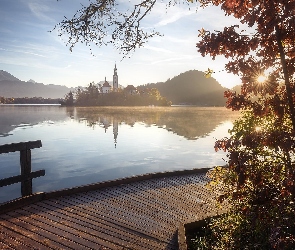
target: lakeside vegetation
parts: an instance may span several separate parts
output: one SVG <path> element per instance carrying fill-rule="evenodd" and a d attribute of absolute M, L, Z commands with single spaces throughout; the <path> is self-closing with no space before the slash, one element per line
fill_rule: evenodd
<path fill-rule="evenodd" d="M 221 7 L 227 15 L 231 15 L 240 20 L 241 24 L 249 26 L 249 30 L 241 30 L 238 24 L 226 27 L 221 31 L 208 31 L 203 28 L 199 30 L 201 39 L 197 44 L 198 51 L 204 56 L 208 55 L 213 58 L 222 55 L 230 60 L 225 66 L 228 71 L 240 76 L 242 81 L 241 92 L 229 91 L 225 93 L 227 100 L 226 106 L 233 110 L 242 110 L 242 117 L 235 121 L 229 137 L 218 140 L 215 145 L 215 149 L 227 152 L 228 156 L 227 167 L 217 167 L 208 174 L 211 179 L 211 188 L 221 188 L 222 192 L 217 198 L 217 204 L 221 206 L 231 205 L 228 212 L 214 219 L 210 220 L 207 226 L 209 233 L 195 240 L 197 244 L 194 249 L 275 249 L 280 250 L 295 249 L 295 143 L 295 99 L 294 34 L 294 1 L 231 1 L 211 1 L 207 3 L 212 3 Z"/>
<path fill-rule="evenodd" d="M 170 106 L 172 103 L 165 98 L 160 95 L 159 91 L 155 88 L 150 89 L 148 88 L 143 89 L 140 91 L 131 91 L 119 89 L 115 92 L 103 93 L 100 92 L 98 86 L 92 83 L 91 83 L 85 88 L 79 88 L 75 91 L 71 91 L 66 95 L 64 100 L 60 102 L 62 105 L 69 106 L 147 106 L 151 105 L 158 106 Z"/>
<path fill-rule="evenodd" d="M 60 98 L 55 99 L 49 98 L 35 97 L 31 97 L 13 98 L 8 98 L 1 96 L 0 97 L 0 104 L 59 104 L 61 100 Z"/>

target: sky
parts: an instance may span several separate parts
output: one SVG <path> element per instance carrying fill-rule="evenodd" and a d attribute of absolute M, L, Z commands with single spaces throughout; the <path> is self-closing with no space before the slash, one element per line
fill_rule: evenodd
<path fill-rule="evenodd" d="M 225 15 L 219 7 L 195 8 L 195 2 L 190 8 L 185 4 L 179 4 L 170 8 L 166 11 L 165 1 L 159 1 L 152 11 L 144 21 L 143 25 L 147 28 L 151 27 L 160 32 L 164 36 L 152 38 L 143 48 L 138 49 L 129 57 L 124 58 L 113 46 L 92 47 L 93 56 L 84 44 L 77 44 L 71 52 L 66 45 L 67 38 L 58 36 L 57 31 L 53 30 L 54 26 L 66 17 L 70 18 L 81 8 L 81 4 L 87 5 L 90 0 L 0 0 L 0 69 L 8 72 L 23 81 L 33 80 L 39 83 L 48 84 L 64 85 L 68 87 L 86 86 L 91 82 L 97 83 L 106 79 L 111 81 L 115 62 L 118 70 L 119 84 L 125 87 L 131 84 L 135 86 L 150 83 L 163 82 L 168 79 L 190 70 L 197 70 L 205 72 L 209 68 L 216 72 L 212 75 L 223 87 L 230 88 L 240 83 L 240 78 L 224 71 L 225 57 L 219 56 L 213 61 L 209 56 L 203 57 L 197 51 L 196 44 L 200 39 L 198 30 L 202 28 L 206 30 L 223 30 L 224 26 L 234 25 L 238 22 L 235 18 Z M 132 4 L 135 0 L 117 0 L 121 5 Z"/>

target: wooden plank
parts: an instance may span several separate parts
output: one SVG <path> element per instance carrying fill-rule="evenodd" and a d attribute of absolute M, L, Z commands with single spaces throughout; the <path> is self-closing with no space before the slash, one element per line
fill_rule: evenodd
<path fill-rule="evenodd" d="M 44 199 L 44 193 L 40 192 L 39 193 L 35 193 L 29 196 L 17 198 L 17 199 L 0 204 L 0 216 L 1 218 L 1 214 L 7 213 L 8 212 L 25 206 L 39 201 Z"/>
<path fill-rule="evenodd" d="M 179 212 L 185 212 L 186 210 L 187 219 L 191 220 L 194 218 L 199 217 L 200 213 L 203 216 L 209 216 L 216 213 L 217 209 L 214 202 L 212 194 L 212 190 L 208 190 L 203 185 L 202 189 L 198 184 L 195 184 L 200 192 L 203 193 L 202 197 L 204 200 L 201 204 L 197 194 L 192 188 L 191 190 L 191 185 L 186 187 L 186 185 L 180 186 L 176 183 L 174 186 L 170 187 L 168 191 L 170 194 L 162 198 L 168 199 L 167 203 L 169 204 L 174 202 L 183 196 L 184 198 L 186 193 L 195 192 L 195 197 L 192 196 L 192 199 L 186 199 L 178 204 L 184 208 L 182 209 L 181 208 L 174 210 L 176 215 Z M 147 186 L 145 188 L 151 185 L 151 192 L 162 192 L 161 189 L 152 189 L 153 187 L 152 182 L 159 182 L 156 180 L 152 180 L 148 183 L 150 184 L 146 183 Z M 169 178 L 170 182 L 173 180 L 177 180 L 183 177 L 175 177 Z M 186 219 L 184 216 L 182 219 L 184 222 Z M 135 183 L 128 186 L 137 185 Z M 168 181 L 167 183 L 162 186 L 167 186 Z M 168 201 L 172 198 L 173 200 Z M 184 207 L 181 205 L 184 204 Z M 196 202 L 193 201 L 196 200 Z"/>
<path fill-rule="evenodd" d="M 11 249 L 23 249 L 21 250 L 29 249 L 27 250 L 36 249 L 43 249 L 46 247 L 46 242 L 44 242 L 45 244 L 41 244 L 38 242 L 22 235 L 14 231 L 10 228 L 5 227 L 1 225 L 0 226 L 0 241 L 4 242 L 10 246 L 13 248 Z"/>
<path fill-rule="evenodd" d="M 179 176 L 176 175 L 154 179 L 146 179 L 121 185 L 101 186 L 99 190 L 94 190 L 84 193 L 79 193 L 67 196 L 45 200 L 5 214 L 0 215 L 0 228 L 9 228 L 15 235 L 0 235 L 0 243 L 2 238 L 8 239 L 4 243 L 9 246 L 17 234 L 29 240 L 23 242 L 24 246 L 29 246 L 31 242 L 37 242 L 46 249 L 50 247 L 58 249 L 72 248 L 77 249 L 89 248 L 96 249 L 102 248 L 109 249 L 178 249 L 177 242 L 177 230 L 180 223 L 187 223 L 217 211 L 213 197 L 216 190 L 210 190 L 205 187 L 207 180 L 205 174 L 193 174 Z M 43 244 L 43 240 L 48 240 L 48 246 Z M 16 243 L 15 249 L 19 248 Z"/>
<path fill-rule="evenodd" d="M 67 239 L 49 232 L 44 228 L 35 227 L 29 223 L 27 223 L 20 219 L 18 219 L 18 216 L 10 215 L 2 215 L 5 219 L 0 220 L 0 225 L 4 226 L 30 239 L 34 240 L 39 243 L 48 241 L 47 242 L 51 249 L 72 249 L 66 245 L 62 244 L 63 243 L 67 243 Z M 48 249 L 45 245 L 43 249 Z"/>
<path fill-rule="evenodd" d="M 137 237 L 121 227 L 117 227 L 103 221 L 98 220 L 94 217 L 89 217 L 87 213 L 83 212 L 77 213 L 75 210 L 71 212 L 67 212 L 63 210 L 57 210 L 53 207 L 42 204 L 34 205 L 27 208 L 31 212 L 36 211 L 40 217 L 40 215 L 47 217 L 51 216 L 55 217 L 60 221 L 66 221 L 68 225 L 77 229 L 79 228 L 83 231 L 87 231 L 87 233 L 97 236 L 96 240 L 99 241 L 100 239 L 107 240 L 123 247 L 127 247 L 133 249 L 139 248 L 142 249 L 154 249 L 156 245 L 149 244 L 149 241 L 142 239 L 144 240 L 139 241 Z"/>
<path fill-rule="evenodd" d="M 153 227 L 153 232 L 158 237 L 162 235 L 167 243 L 167 247 L 173 247 L 171 246 L 175 244 L 171 242 L 173 241 L 175 242 L 178 240 L 175 236 L 176 228 L 175 223 L 171 223 L 171 219 L 170 217 L 168 221 L 167 228 L 165 228 L 165 224 L 163 220 L 161 214 L 159 217 L 159 212 L 157 208 L 155 212 L 150 208 L 144 209 L 140 209 L 139 211 L 138 205 L 134 203 L 133 206 L 128 207 L 127 208 L 125 203 L 124 202 L 120 200 L 121 201 L 116 201 L 118 205 L 119 204 L 130 213 L 130 211 L 134 212 L 136 215 L 139 214 L 144 217 L 136 220 L 137 225 L 140 220 L 144 220 L 140 222 L 143 223 L 142 228 L 146 227 L 151 228 L 151 221 L 147 222 L 146 219 L 151 220 L 153 220 L 153 222 L 158 222 L 158 226 L 154 228 Z M 122 208 L 120 208 L 114 207 L 115 211 L 119 211 L 117 210 Z M 147 214 L 146 215 L 146 211 L 151 211 L 151 213 Z M 165 215 L 165 211 L 164 209 L 162 215 Z M 106 202 L 110 203 L 110 199 Z M 114 204 L 110 204 L 111 207 Z M 115 221 L 118 218 L 114 218 Z M 91 192 L 91 194 L 93 193 L 95 192 Z M 123 216 L 121 217 L 125 217 L 127 216 Z M 169 227 L 168 225 L 169 223 L 170 225 Z M 163 235 L 166 234 L 166 236 Z"/>
<path fill-rule="evenodd" d="M 163 211 L 165 211 L 165 207 L 167 206 L 167 202 L 163 203 L 161 200 L 165 198 L 170 199 L 168 203 L 170 208 L 175 215 L 179 210 L 182 214 L 187 215 L 188 213 L 187 209 L 187 205 L 185 206 L 181 209 L 177 208 L 177 207 L 181 206 L 182 202 L 180 203 L 175 203 L 175 200 L 177 200 L 177 197 L 172 198 L 175 191 L 170 192 L 168 196 L 162 191 L 158 191 L 161 189 L 157 189 L 156 194 L 153 190 L 155 187 L 152 185 L 149 187 L 148 183 L 152 183 L 152 179 L 148 182 L 143 182 L 146 184 L 139 185 L 140 187 L 144 186 L 144 190 L 146 190 L 150 189 L 149 193 L 150 192 L 154 192 L 150 195 L 144 194 L 145 197 L 146 195 L 148 199 L 155 199 L 157 204 L 163 204 L 159 206 L 161 206 Z M 188 207 L 189 209 L 190 207 L 191 216 L 189 216 L 190 219 L 193 214 L 195 214 L 196 209 L 201 207 L 193 207 L 194 203 L 192 201 Z M 141 192 L 141 190 L 133 189 L 135 190 L 130 190 L 127 192 L 133 194 L 137 194 Z M 138 182 L 130 184 L 128 186 L 129 190 L 132 186 L 137 185 L 137 184 Z M 118 187 L 114 187 L 113 189 L 117 189 L 125 186 L 126 185 L 122 185 Z M 189 190 L 183 190 L 183 194 L 191 191 Z M 160 181 L 156 179 L 156 181 L 155 179 L 156 184 Z M 171 204 L 176 204 L 172 207 L 171 208 Z M 141 197 L 136 198 L 141 200 Z M 160 180 L 161 183 L 164 180 Z M 159 195 L 161 195 L 160 199 Z M 123 203 L 121 204 L 124 204 L 124 200 Z M 168 184 L 164 185 L 167 186 L 167 185 Z M 121 202 L 123 201 L 118 201 Z"/>
<path fill-rule="evenodd" d="M 175 200 L 171 199 L 167 202 L 166 203 L 167 198 L 166 194 L 158 190 L 157 191 L 151 190 L 148 195 L 148 199 L 144 199 L 147 195 L 147 193 L 143 194 L 142 196 L 134 195 L 131 194 L 131 207 L 133 203 L 140 203 L 145 206 L 149 207 L 149 209 L 155 213 L 154 218 L 158 220 L 160 224 L 165 223 L 166 223 L 170 225 L 171 226 L 175 226 L 175 223 L 173 219 L 176 219 L 180 217 L 180 216 L 184 217 L 187 215 L 187 211 L 183 211 L 183 207 L 178 204 L 175 204 Z M 124 199 L 128 199 L 127 197 Z"/>
<path fill-rule="evenodd" d="M 52 234 L 59 235 L 68 240 L 67 245 L 74 249 L 86 249 L 84 248 L 93 249 L 98 249 L 101 247 L 106 247 L 109 249 L 118 249 L 118 245 L 116 245 L 106 239 L 101 239 L 99 240 L 98 236 L 93 233 L 95 231 L 87 230 L 83 229 L 82 227 L 78 225 L 72 226 L 69 221 L 63 220 L 61 221 L 59 217 L 51 216 L 46 217 L 40 213 L 31 213 L 30 211 L 19 209 L 14 212 L 21 214 L 24 222 L 32 225 L 32 228 L 46 228 L 46 230 Z"/>
<path fill-rule="evenodd" d="M 168 203 L 171 208 L 186 208 L 182 205 L 185 203 L 179 202 L 178 201 L 180 200 L 176 199 L 179 197 L 174 197 L 169 194 L 171 194 L 169 191 L 171 187 L 161 188 L 156 188 L 156 189 L 151 186 L 151 188 L 147 191 L 144 194 L 144 196 L 148 195 L 148 199 L 146 199 L 147 202 L 151 202 L 154 203 L 162 209 L 166 210 L 165 209 L 167 206 L 167 200 L 166 202 L 167 198 L 169 201 Z M 130 184 L 132 185 L 127 186 L 134 191 L 138 189 L 136 188 L 141 188 L 134 185 Z M 136 196 L 138 193 L 140 192 L 136 192 Z M 183 198 L 182 196 L 179 198 Z M 186 200 L 185 198 L 184 201 Z"/>
<path fill-rule="evenodd" d="M 165 177 L 168 178 L 172 176 L 186 175 L 191 174 L 203 174 L 207 172 L 211 168 L 199 168 L 197 169 L 185 170 L 181 170 L 169 172 L 161 172 L 141 175 L 130 177 L 123 178 L 110 181 L 101 182 L 92 184 L 86 185 L 70 188 L 54 191 L 46 193 L 46 199 L 55 198 L 68 195 L 96 190 L 125 184 L 129 184 L 134 182 L 154 179 L 157 178 L 161 178 Z"/>
<path fill-rule="evenodd" d="M 148 192 L 148 196 L 149 198 L 146 202 L 154 203 L 156 205 L 160 208 L 167 211 L 167 214 L 171 213 L 171 216 L 177 216 L 175 217 L 182 215 L 183 217 L 188 216 L 188 212 L 192 213 L 190 212 L 192 211 L 188 211 L 188 208 L 186 204 L 187 202 L 187 198 L 182 196 L 185 193 L 189 193 L 190 190 L 185 189 L 185 187 L 183 187 L 184 189 L 182 193 L 183 194 L 177 195 L 177 191 L 174 187 L 158 188 L 154 188 L 153 183 L 154 182 L 150 182 L 151 187 L 150 188 Z M 136 183 L 133 184 L 135 185 L 131 184 L 128 187 L 132 189 L 136 190 Z M 194 210 L 193 204 L 190 204 L 189 208 L 193 208 L 189 210 Z M 145 188 L 149 186 L 147 183 Z M 169 207 L 169 209 L 168 210 L 167 203 Z"/>
<path fill-rule="evenodd" d="M 2 145 L 0 145 L 0 154 L 5 153 L 14 152 L 23 150 L 27 150 L 37 148 L 43 147 L 42 146 L 41 140 L 37 140 L 35 141 L 30 141 L 26 142 L 14 143 Z"/>
<path fill-rule="evenodd" d="M 5 242 L 0 241 L 0 249 L 3 250 L 15 250 L 15 248 L 13 248 L 5 243 Z"/>
<path fill-rule="evenodd" d="M 21 175 L 9 177 L 4 179 L 0 179 L 0 187 L 7 186 L 16 183 L 26 180 L 28 180 L 34 178 L 35 178 L 46 175 L 45 174 L 45 170 L 39 170 L 30 173 L 26 175 Z"/>
<path fill-rule="evenodd" d="M 163 238 L 155 232 L 152 226 L 154 224 L 142 224 L 141 221 L 142 217 L 135 214 L 131 217 L 121 208 L 116 208 L 111 205 L 108 200 L 100 201 L 99 203 L 95 202 L 85 202 L 81 199 L 78 205 L 77 200 L 69 199 L 59 199 L 56 204 L 65 205 L 65 210 L 70 211 L 76 211 L 87 212 L 87 214 L 93 218 L 98 218 L 106 221 L 107 223 L 116 225 L 123 228 L 127 228 L 132 232 L 146 238 L 151 241 L 160 242 L 164 241 L 168 238 L 166 237 Z M 52 201 L 44 201 L 47 203 L 52 204 Z M 162 225 L 158 225 L 159 227 Z"/>
<path fill-rule="evenodd" d="M 166 178 L 170 178 L 174 176 L 199 176 L 199 175 L 203 176 L 207 172 L 209 168 L 201 168 L 203 169 L 182 170 L 178 171 L 166 172 L 142 175 L 134 177 L 129 177 L 113 181 L 109 181 L 92 184 L 73 188 L 55 191 L 41 194 L 43 196 L 38 195 L 38 199 L 32 200 L 31 202 L 37 201 L 43 199 L 48 199 L 60 197 L 67 195 L 70 195 L 83 192 L 87 192 L 95 190 L 103 190 L 106 188 L 117 186 L 124 184 L 128 184 L 141 181 L 148 181 L 154 178 L 159 178 L 157 177 Z M 0 214 L 10 210 L 15 209 L 22 206 L 22 202 L 26 202 L 25 199 L 27 197 L 23 197 L 21 202 L 19 202 L 19 199 L 10 202 L 9 208 L 6 208 L 6 202 L 4 206 L 0 203 Z M 27 203 L 31 201 L 27 201 Z M 189 177 L 192 178 L 194 177 Z"/>
<path fill-rule="evenodd" d="M 132 235 L 136 234 L 140 235 L 141 233 L 135 230 L 131 226 L 131 228 L 127 225 L 116 221 L 114 217 L 108 217 L 107 213 L 104 213 L 105 210 L 101 209 L 101 207 L 97 208 L 97 211 L 99 211 L 99 213 L 95 213 L 95 210 L 88 210 L 77 207 L 73 208 L 73 206 L 70 211 L 70 213 L 68 213 L 63 209 L 62 211 L 58 210 L 58 214 L 59 213 L 65 213 L 70 217 L 76 217 L 87 220 L 88 221 L 90 217 L 92 221 L 93 222 L 89 221 L 90 225 L 93 223 L 95 224 L 98 223 L 102 226 L 101 227 L 107 230 L 111 230 L 113 229 L 115 230 L 120 229 L 122 233 L 125 233 L 129 235 L 133 234 Z M 49 204 L 54 206 L 56 204 Z M 55 209 L 54 212 L 57 212 Z M 129 236 L 132 237 L 134 236 Z"/>
<path fill-rule="evenodd" d="M 69 216 L 70 220 L 77 220 L 79 217 L 79 223 L 86 224 L 92 228 L 98 226 L 97 230 L 106 233 L 110 234 L 116 238 L 123 239 L 126 241 L 130 242 L 131 245 L 128 245 L 133 249 L 139 248 L 142 249 L 156 249 L 158 245 L 147 239 L 143 237 L 139 237 L 141 234 L 129 228 L 124 225 L 119 225 L 116 223 L 114 223 L 110 220 L 106 220 L 104 216 L 94 216 L 86 211 L 73 210 L 70 214 L 63 210 L 61 211 L 59 210 L 57 211 L 53 208 L 46 210 L 51 212 L 49 213 L 58 213 L 64 216 Z"/>
<path fill-rule="evenodd" d="M 165 227 L 165 225 L 164 221 L 158 219 L 158 217 L 154 216 L 155 212 L 153 211 L 148 207 L 144 207 L 140 206 L 136 203 L 129 205 L 125 203 L 124 199 L 119 199 L 119 197 L 114 198 L 109 193 L 105 192 L 101 194 L 100 193 L 94 194 L 97 195 L 104 195 L 109 198 L 107 201 L 108 206 L 109 204 L 109 210 L 115 209 L 113 210 L 118 212 L 116 213 L 121 213 L 123 217 L 127 219 L 135 224 L 142 226 L 150 225 L 154 225 L 156 229 L 157 228 L 162 226 Z M 86 198 L 90 200 L 95 200 L 95 198 L 84 195 L 81 199 L 85 199 Z M 168 221 L 167 226 L 167 227 L 171 227 L 170 226 Z"/>
<path fill-rule="evenodd" d="M 119 217 L 123 217 L 125 221 L 124 223 L 128 222 L 132 228 L 138 228 L 139 231 L 143 232 L 142 228 L 146 228 L 148 224 L 149 231 L 144 233 L 149 234 L 161 241 L 167 242 L 167 239 L 171 237 L 171 225 L 169 225 L 169 222 L 161 220 L 157 215 L 157 211 L 150 208 L 144 208 L 139 205 L 141 204 L 132 203 L 134 204 L 127 205 L 126 202 L 120 202 L 122 201 L 116 202 L 117 201 L 112 202 L 108 201 L 110 208 L 108 208 L 108 213 L 111 214 L 115 221 Z"/>
<path fill-rule="evenodd" d="M 169 204 L 164 204 L 162 203 L 160 207 L 159 204 L 155 204 L 149 199 L 147 199 L 146 193 L 139 195 L 133 194 L 136 192 L 134 189 L 134 192 L 124 196 L 124 190 L 122 186 L 121 187 L 116 190 L 116 191 L 118 195 L 116 198 L 117 199 L 116 203 L 124 205 L 124 209 L 131 211 L 135 211 L 145 216 L 145 219 L 152 218 L 154 222 L 156 222 L 163 227 L 169 227 L 174 225 L 172 223 L 171 225 L 171 220 L 166 220 L 165 216 L 166 217 L 170 215 L 173 216 L 175 215 L 167 213 L 167 206 L 169 206 Z M 97 194 L 93 194 L 92 199 L 96 200 L 95 199 Z M 165 211 L 164 213 L 161 211 Z"/>
<path fill-rule="evenodd" d="M 127 210 L 124 206 L 119 206 L 113 201 L 107 200 L 103 200 L 98 203 L 96 202 L 90 202 L 86 203 L 88 208 L 92 211 L 98 210 L 96 211 L 102 215 L 107 216 L 111 219 L 117 219 L 123 223 L 122 225 L 127 225 L 132 228 L 141 229 L 146 229 L 144 226 L 149 223 L 150 227 L 148 230 L 147 228 L 146 234 L 150 233 L 151 232 L 153 227 L 157 227 L 160 225 L 155 225 L 155 222 L 151 220 L 145 216 L 137 213 L 134 211 Z M 86 201 L 87 197 L 80 197 L 81 201 Z M 84 207 L 84 204 L 81 205 Z M 151 235 L 151 237 L 155 237 L 153 236 Z M 158 240 L 158 235 L 157 238 Z"/>
<path fill-rule="evenodd" d="M 141 214 L 141 218 L 137 219 L 141 221 L 146 224 L 153 224 L 155 223 L 161 227 L 165 227 L 165 225 L 168 227 L 172 225 L 175 226 L 170 222 L 165 223 L 157 217 L 153 217 L 151 220 L 151 215 L 155 210 L 155 208 L 153 212 L 151 205 L 143 200 L 148 198 L 140 196 L 141 197 L 128 197 L 128 195 L 124 196 L 124 190 L 122 189 L 126 185 L 121 186 L 112 188 L 112 190 L 123 190 L 123 192 L 118 191 L 108 192 L 90 192 L 86 194 L 81 198 L 87 202 L 84 198 L 87 198 L 89 203 L 94 200 L 107 199 L 108 205 L 113 207 L 128 214 L 123 216 L 126 216 L 130 215 L 131 219 Z M 161 210 L 165 211 L 165 205 L 163 205 Z M 134 189 L 134 191 L 130 190 L 133 193 L 137 192 Z M 158 209 L 156 209 L 156 213 L 159 213 Z"/>

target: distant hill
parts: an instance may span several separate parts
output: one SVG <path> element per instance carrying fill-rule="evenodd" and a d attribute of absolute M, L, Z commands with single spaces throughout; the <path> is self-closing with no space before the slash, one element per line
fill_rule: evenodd
<path fill-rule="evenodd" d="M 69 88 L 65 86 L 49 84 L 50 85 L 45 85 L 42 83 L 37 83 L 32 80 L 27 81 L 29 82 L 22 81 L 12 75 L 6 71 L 0 70 L 0 96 L 7 98 L 35 97 L 52 98 L 62 98 L 74 88 Z"/>
<path fill-rule="evenodd" d="M 142 86 L 137 87 L 140 88 L 157 88 L 162 96 L 167 98 L 169 100 L 175 105 L 180 104 L 188 104 L 202 106 L 224 106 L 226 101 L 224 97 L 224 91 L 227 89 L 223 87 L 212 77 L 208 78 L 205 77 L 203 72 L 195 70 L 191 70 L 169 79 L 165 82 L 155 83 L 149 84 Z"/>
<path fill-rule="evenodd" d="M 6 80 L 15 81 L 20 81 L 20 80 L 9 73 L 5 71 L 1 70 L 0 71 L 0 81 Z"/>

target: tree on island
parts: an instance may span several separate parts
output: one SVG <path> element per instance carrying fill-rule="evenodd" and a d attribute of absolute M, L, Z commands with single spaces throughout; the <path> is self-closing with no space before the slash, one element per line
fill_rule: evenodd
<path fill-rule="evenodd" d="M 294 148 L 295 124 L 294 101 L 295 41 L 295 0 L 256 1 L 246 0 L 198 0 L 205 7 L 212 5 L 220 6 L 227 15 L 232 15 L 249 28 L 248 33 L 236 25 L 225 27 L 223 31 L 210 32 L 200 27 L 199 31 L 202 39 L 197 45 L 199 51 L 203 56 L 210 55 L 214 60 L 217 55 L 223 55 L 231 60 L 224 67 L 229 72 L 239 75 L 242 81 L 241 94 L 228 91 L 224 94 L 227 99 L 227 107 L 236 110 L 244 110 L 242 118 L 235 122 L 230 137 L 217 141 L 215 146 L 216 150 L 221 149 L 228 152 L 228 158 L 227 167 L 217 167 L 210 174 L 213 183 L 223 188 L 223 193 L 217 200 L 222 204 L 224 199 L 231 205 L 228 213 L 210 222 L 211 237 L 199 239 L 196 243 L 202 249 L 295 249 L 295 162 Z M 92 42 L 97 41 L 98 45 L 112 43 L 124 53 L 129 53 L 144 43 L 158 32 L 146 33 L 140 26 L 140 21 L 155 7 L 156 0 L 147 0 L 135 5 L 131 12 L 116 12 L 116 1 L 99 0 L 84 7 L 71 19 L 66 19 L 58 25 L 61 33 L 69 34 L 68 44 L 72 47 L 78 42 L 84 42 L 88 45 Z M 168 7 L 179 2 L 167 1 Z M 208 76 L 214 71 L 208 70 Z M 107 29 L 112 35 L 108 36 Z M 109 37 L 110 41 L 104 41 Z"/>
<path fill-rule="evenodd" d="M 71 90 L 69 93 L 65 95 L 64 101 L 61 101 L 61 104 L 68 106 L 73 106 L 74 104 L 74 94 Z"/>
<path fill-rule="evenodd" d="M 61 102 L 62 105 L 71 106 L 133 106 L 146 106 L 150 105 L 161 106 L 170 106 L 171 102 L 166 99 L 167 98 L 161 96 L 159 92 L 156 88 L 145 88 L 140 91 L 136 93 L 130 93 L 127 91 L 122 89 L 115 92 L 103 93 L 100 92 L 98 86 L 92 82 L 85 88 L 78 87 L 75 92 L 69 92 L 65 97 L 64 101 Z"/>

